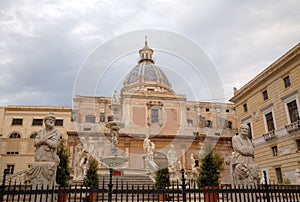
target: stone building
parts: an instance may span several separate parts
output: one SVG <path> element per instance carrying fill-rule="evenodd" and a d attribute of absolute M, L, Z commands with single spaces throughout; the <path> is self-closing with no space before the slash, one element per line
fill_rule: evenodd
<path fill-rule="evenodd" d="M 255 148 L 255 160 L 262 171 L 266 170 L 269 179 L 273 182 L 280 183 L 296 182 L 295 170 L 300 168 L 300 152 L 299 154 L 300 144 L 299 99 L 300 93 L 300 44 L 298 44 L 277 60 L 244 86 L 240 89 L 235 91 L 234 96 L 230 101 L 234 102 L 236 107 L 237 121 L 238 124 L 245 123 L 249 125 L 251 129 L 250 138 L 252 138 Z"/>
<path fill-rule="evenodd" d="M 115 92 L 113 97 L 81 96 L 75 96 L 72 109 L 68 107 L 26 107 L 10 106 L 0 108 L 0 134 L 2 134 L 1 146 L 0 169 L 13 166 L 15 172 L 25 169 L 33 160 L 33 149 L 32 139 L 37 131 L 42 128 L 42 118 L 49 112 L 53 112 L 62 125 L 57 126 L 67 141 L 71 154 L 71 163 L 75 173 L 76 168 L 88 159 L 88 155 L 92 155 L 99 160 L 103 157 L 109 155 L 111 144 L 109 130 L 106 125 L 112 121 L 118 122 L 123 126 L 119 132 L 118 146 L 120 155 L 128 157 L 128 162 L 117 168 L 115 173 L 120 175 L 133 174 L 145 174 L 145 152 L 143 148 L 143 142 L 147 135 L 155 146 L 154 159 L 161 164 L 166 164 L 166 155 L 171 145 L 174 145 L 179 164 L 188 171 L 192 171 L 191 154 L 195 160 L 195 165 L 198 169 L 201 162 L 200 157 L 202 151 L 206 145 L 214 146 L 224 159 L 232 153 L 231 138 L 237 131 L 236 118 L 234 105 L 229 103 L 218 103 L 194 101 L 188 101 L 185 95 L 176 94 L 173 90 L 167 76 L 152 60 L 153 50 L 146 45 L 139 51 L 140 57 L 138 64 L 134 67 L 124 80 L 122 89 L 119 93 Z M 107 173 L 107 167 L 100 163 L 100 173 Z M 227 175 L 228 168 L 222 174 L 223 183 Z M 82 148 L 87 151 L 82 153 Z"/>

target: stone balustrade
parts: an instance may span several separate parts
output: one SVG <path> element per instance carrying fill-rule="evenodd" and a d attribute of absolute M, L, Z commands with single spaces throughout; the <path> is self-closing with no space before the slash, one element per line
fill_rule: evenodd
<path fill-rule="evenodd" d="M 288 133 L 289 133 L 300 130 L 300 120 L 298 120 L 294 122 L 285 126 L 286 129 Z"/>
<path fill-rule="evenodd" d="M 269 131 L 268 133 L 263 134 L 264 139 L 267 141 L 274 139 L 276 137 L 276 133 L 275 130 L 271 130 L 273 131 Z"/>

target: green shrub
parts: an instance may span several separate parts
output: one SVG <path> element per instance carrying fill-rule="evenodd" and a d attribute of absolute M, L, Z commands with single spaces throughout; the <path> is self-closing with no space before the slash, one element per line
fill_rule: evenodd
<path fill-rule="evenodd" d="M 63 187 L 68 186 L 68 183 L 71 178 L 70 176 L 71 170 L 69 166 L 69 160 L 70 154 L 65 144 L 65 140 L 61 140 L 57 148 L 57 155 L 59 156 L 60 160 L 60 162 L 58 166 L 57 165 L 56 181 L 59 186 Z"/>
<path fill-rule="evenodd" d="M 163 168 L 161 169 L 156 172 L 155 183 L 155 187 L 158 189 L 164 189 L 170 185 L 170 179 L 169 172 L 168 168 Z"/>
<path fill-rule="evenodd" d="M 84 182 L 85 186 L 89 187 L 90 188 L 98 188 L 99 182 L 99 177 L 97 172 L 98 168 L 98 164 L 97 160 L 92 157 L 89 158 L 89 159 L 87 172 L 85 178 L 84 177 Z"/>
<path fill-rule="evenodd" d="M 223 162 L 219 154 L 214 154 L 209 148 L 207 154 L 202 160 L 202 165 L 201 165 L 199 174 L 198 179 L 198 185 L 199 187 L 210 186 L 218 186 L 219 184 L 219 176 L 220 171 L 222 168 Z"/>

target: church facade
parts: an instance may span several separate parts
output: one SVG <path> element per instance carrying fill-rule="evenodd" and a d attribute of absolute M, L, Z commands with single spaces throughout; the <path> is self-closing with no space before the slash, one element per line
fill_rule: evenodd
<path fill-rule="evenodd" d="M 208 145 L 215 147 L 224 159 L 231 154 L 232 150 L 231 143 L 232 136 L 236 134 L 237 130 L 234 105 L 227 103 L 219 103 L 188 101 L 185 95 L 177 94 L 174 92 L 166 74 L 155 64 L 152 57 L 153 51 L 146 42 L 144 47 L 139 52 L 140 58 L 137 65 L 132 69 L 123 82 L 123 86 L 120 93 L 116 92 L 112 98 L 104 97 L 78 96 L 74 98 L 74 106 L 73 113 L 74 117 L 73 130 L 68 130 L 68 136 L 71 141 L 70 148 L 75 158 L 77 145 L 82 143 L 89 153 L 100 160 L 104 156 L 109 155 L 110 142 L 109 129 L 106 127 L 108 122 L 115 121 L 122 123 L 122 127 L 119 132 L 119 139 L 118 146 L 124 156 L 127 156 L 129 160 L 121 167 L 116 169 L 123 175 L 145 172 L 145 152 L 143 146 L 144 139 L 148 136 L 155 146 L 155 153 L 154 157 L 158 161 L 166 161 L 166 155 L 172 144 L 177 154 L 177 162 L 186 170 L 192 170 L 191 155 L 196 159 L 198 169 L 201 161 L 200 155 Z M 107 170 L 105 166 L 101 165 L 103 170 Z M 73 162 L 73 166 L 76 167 L 77 162 Z M 96 150 L 93 148 L 102 148 Z"/>

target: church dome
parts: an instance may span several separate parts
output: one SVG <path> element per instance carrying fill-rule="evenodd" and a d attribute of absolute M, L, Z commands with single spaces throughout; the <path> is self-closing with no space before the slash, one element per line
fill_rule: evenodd
<path fill-rule="evenodd" d="M 150 86 L 148 85 L 155 86 L 153 85 L 159 86 L 164 88 L 168 91 L 172 91 L 172 87 L 165 73 L 156 65 L 155 65 L 153 59 L 152 61 L 153 50 L 149 48 L 147 44 L 147 40 L 145 40 L 145 46 L 143 49 L 139 50 L 140 58 L 139 62 L 138 63 L 130 72 L 126 77 L 124 81 L 124 87 L 137 86 Z"/>

